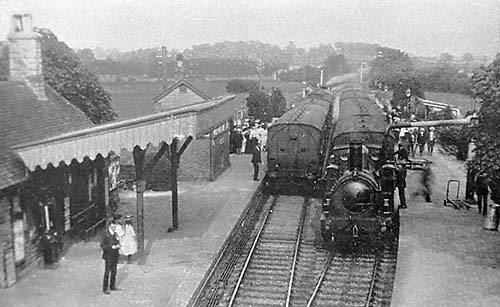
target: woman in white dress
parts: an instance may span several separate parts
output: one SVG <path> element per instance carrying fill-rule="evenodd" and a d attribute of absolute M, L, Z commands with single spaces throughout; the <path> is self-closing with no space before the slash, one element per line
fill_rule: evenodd
<path fill-rule="evenodd" d="M 129 215 L 125 217 L 125 223 L 123 231 L 123 235 L 120 238 L 120 247 L 121 245 L 120 252 L 121 254 L 127 257 L 127 261 L 130 262 L 131 256 L 137 252 L 137 243 L 136 234 L 132 225 L 132 217 L 133 216 Z"/>

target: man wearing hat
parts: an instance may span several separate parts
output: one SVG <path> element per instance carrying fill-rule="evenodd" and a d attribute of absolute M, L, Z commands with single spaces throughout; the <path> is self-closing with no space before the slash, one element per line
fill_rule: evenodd
<path fill-rule="evenodd" d="M 400 208 L 405 209 L 407 208 L 406 201 L 405 193 L 406 183 L 406 178 L 407 172 L 406 167 L 406 163 L 398 163 L 396 173 L 396 185 L 398 189 L 398 193 L 400 202 Z"/>
<path fill-rule="evenodd" d="M 261 149 L 258 144 L 256 144 L 253 149 L 252 153 L 252 157 L 251 162 L 253 164 L 254 168 L 254 172 L 253 179 L 254 181 L 258 181 L 259 167 L 260 163 L 262 163 L 261 154 Z"/>
<path fill-rule="evenodd" d="M 435 129 L 434 127 L 430 127 L 429 130 L 428 147 L 428 151 L 430 155 L 432 155 L 435 142 L 436 136 Z"/>
<path fill-rule="evenodd" d="M 424 128 L 420 128 L 420 130 L 417 137 L 417 143 L 419 147 L 419 153 L 421 157 L 424 149 L 425 144 L 427 141 L 427 136 L 426 132 Z"/>
<path fill-rule="evenodd" d="M 404 147 L 402 143 L 399 143 L 398 146 L 398 150 L 392 154 L 394 155 L 392 156 L 397 155 L 397 160 L 407 162 L 405 161 L 410 161 L 409 159 L 408 152 Z"/>
<path fill-rule="evenodd" d="M 116 278 L 117 266 L 119 259 L 119 252 L 120 246 L 116 231 L 118 225 L 117 221 L 120 217 L 115 215 L 114 217 L 109 220 L 109 225 L 102 238 L 100 245 L 103 251 L 102 257 L 105 262 L 105 268 L 103 282 L 103 292 L 106 294 L 110 294 L 110 290 L 121 290 L 116 287 Z"/>

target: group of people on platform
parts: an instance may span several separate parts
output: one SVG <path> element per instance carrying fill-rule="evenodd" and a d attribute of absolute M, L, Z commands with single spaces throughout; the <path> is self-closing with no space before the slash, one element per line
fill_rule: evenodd
<path fill-rule="evenodd" d="M 130 264 L 131 256 L 137 252 L 137 238 L 132 223 L 132 216 L 130 215 L 126 216 L 123 223 L 121 215 L 115 214 L 108 221 L 108 225 L 100 244 L 103 253 L 102 257 L 105 262 L 105 268 L 103 280 L 103 291 L 105 294 L 109 294 L 113 291 L 121 290 L 116 285 L 116 280 L 117 266 L 120 259 L 120 255 L 123 255 Z"/>
<path fill-rule="evenodd" d="M 500 204 L 500 177 L 490 177 L 492 174 L 488 175 L 485 167 L 483 166 L 479 171 L 475 171 L 472 169 L 468 169 L 467 174 L 466 195 L 466 199 L 470 202 L 477 204 L 478 213 L 486 216 L 488 213 L 488 200 L 491 200 L 493 203 Z M 473 196 L 475 195 L 477 199 Z"/>
<path fill-rule="evenodd" d="M 258 181 L 258 177 L 260 165 L 262 162 L 262 151 L 266 151 L 267 137 L 267 125 L 256 120 L 251 124 L 248 120 L 242 125 L 237 125 L 231 132 L 231 153 L 242 154 L 252 154 L 251 162 L 254 169 L 253 180 Z"/>
<path fill-rule="evenodd" d="M 398 150 L 394 152 L 393 156 L 396 156 L 396 184 L 400 201 L 400 208 L 405 209 L 407 208 L 405 192 L 406 186 L 407 166 L 407 162 L 410 162 L 409 157 L 408 151 L 402 143 L 398 143 Z M 426 202 L 431 202 L 432 187 L 432 179 L 433 175 L 430 166 L 426 164 L 422 168 L 420 180 L 421 189 L 421 193 L 424 198 Z"/>
<path fill-rule="evenodd" d="M 267 141 L 267 128 L 266 124 L 262 123 L 257 119 L 251 126 L 249 122 L 246 122 L 242 125 L 238 125 L 231 131 L 230 140 L 231 147 L 230 150 L 231 153 L 242 154 L 251 154 L 254 148 L 258 144 L 261 148 L 265 149 Z"/>
<path fill-rule="evenodd" d="M 427 128 L 401 128 L 398 135 L 400 144 L 401 142 L 410 156 L 415 157 L 417 150 L 418 150 L 420 156 L 422 156 L 426 147 L 429 155 L 433 155 L 434 147 L 436 141 L 437 135 L 434 127 Z"/>

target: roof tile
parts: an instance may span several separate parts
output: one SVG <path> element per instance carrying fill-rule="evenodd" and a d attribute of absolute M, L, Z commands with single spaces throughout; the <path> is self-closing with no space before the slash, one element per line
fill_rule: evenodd
<path fill-rule="evenodd" d="M 26 83 L 17 81 L 0 82 L 0 190 L 20 182 L 25 179 L 26 168 L 22 160 L 16 153 L 9 149 L 13 146 L 61 134 L 94 126 L 92 122 L 77 108 L 48 86 L 45 86 L 47 101 L 39 101 L 33 92 Z"/>
<path fill-rule="evenodd" d="M 46 88 L 47 101 L 39 101 L 29 87 L 24 82 L 11 81 L 6 82 L 0 82 L 0 142 L 9 147 L 15 145 L 37 140 L 41 138 L 46 138 L 60 134 L 91 127 L 95 125 L 81 111 L 47 85 Z"/>

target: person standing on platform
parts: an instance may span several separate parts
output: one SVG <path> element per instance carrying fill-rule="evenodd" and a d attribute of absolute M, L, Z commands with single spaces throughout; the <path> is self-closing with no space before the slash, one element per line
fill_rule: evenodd
<path fill-rule="evenodd" d="M 120 253 L 127 257 L 127 261 L 129 264 L 131 260 L 131 256 L 137 252 L 137 243 L 136 234 L 134 229 L 132 225 L 132 215 L 127 215 L 125 218 L 124 233 L 120 241 Z"/>
<path fill-rule="evenodd" d="M 433 150 L 436 138 L 435 128 L 434 127 L 430 127 L 429 130 L 428 147 L 428 151 L 431 156 L 432 156 L 433 152 Z"/>
<path fill-rule="evenodd" d="M 399 163 L 396 174 L 396 185 L 398 189 L 398 191 L 400 202 L 400 208 L 405 209 L 407 208 L 406 201 L 405 193 L 406 183 L 406 177 L 407 173 L 406 168 L 406 164 L 404 163 Z"/>
<path fill-rule="evenodd" d="M 117 238 L 120 244 L 121 244 L 122 239 L 124 234 L 124 227 L 122 223 L 122 215 L 120 214 L 115 214 L 113 217 L 116 225 L 115 232 Z M 120 263 L 120 260 L 119 261 Z"/>
<path fill-rule="evenodd" d="M 262 164 L 261 154 L 261 150 L 259 146 L 260 145 L 255 145 L 252 153 L 252 157 L 251 161 L 253 165 L 254 169 L 254 173 L 253 178 L 254 181 L 258 181 L 259 180 L 258 176 L 259 172 L 259 166 L 261 162 Z"/>
<path fill-rule="evenodd" d="M 424 197 L 426 202 L 431 202 L 432 188 L 432 182 L 433 178 L 432 171 L 430 165 L 427 164 L 423 166 L 422 173 L 422 179 L 423 191 Z"/>
<path fill-rule="evenodd" d="M 249 146 L 249 132 L 248 128 L 246 128 L 243 130 L 242 137 L 242 146 L 241 150 L 242 154 L 246 154 L 250 152 L 248 152 Z"/>
<path fill-rule="evenodd" d="M 410 161 L 408 156 L 408 152 L 404 147 L 402 143 L 398 144 L 398 150 L 392 154 L 394 155 L 392 156 L 397 155 L 397 160 L 403 163 L 402 160 L 405 163 Z"/>
<path fill-rule="evenodd" d="M 239 129 L 235 129 L 234 144 L 236 152 L 236 154 L 240 155 L 242 153 L 242 149 L 243 137 L 241 129 L 237 128 Z"/>
<path fill-rule="evenodd" d="M 478 200 L 477 202 L 478 206 L 478 211 L 484 215 L 488 214 L 487 213 L 487 209 L 488 189 L 488 184 L 486 174 L 483 172 L 479 172 L 476 177 L 475 182 L 476 192 Z"/>
<path fill-rule="evenodd" d="M 116 287 L 116 280 L 117 266 L 119 259 L 119 252 L 120 246 L 118 238 L 116 233 L 117 223 L 116 219 L 114 218 L 110 221 L 109 225 L 102 238 L 100 245 L 103 251 L 102 257 L 105 262 L 105 268 L 103 282 L 103 292 L 106 294 L 110 294 L 110 290 L 114 291 L 120 289 Z"/>
<path fill-rule="evenodd" d="M 424 128 L 421 128 L 418 134 L 417 139 L 417 143 L 419 148 L 419 152 L 420 156 L 422 156 L 424 148 L 426 141 L 427 136 Z"/>
<path fill-rule="evenodd" d="M 408 153 L 413 157 L 415 156 L 416 146 L 416 140 L 415 131 L 411 129 L 409 129 L 406 135 L 407 141 L 409 145 L 409 148 Z"/>

